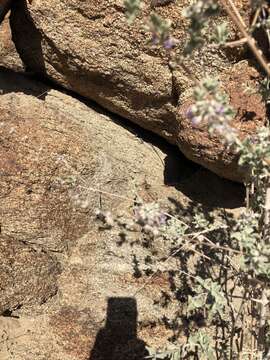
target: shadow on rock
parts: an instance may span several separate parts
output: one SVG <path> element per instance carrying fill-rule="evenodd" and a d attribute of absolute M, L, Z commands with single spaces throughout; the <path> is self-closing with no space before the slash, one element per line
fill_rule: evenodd
<path fill-rule="evenodd" d="M 213 208 L 217 207 L 231 209 L 238 208 L 245 205 L 245 190 L 243 185 L 219 177 L 210 171 L 195 164 L 189 169 L 188 174 L 184 175 L 183 174 L 186 170 L 187 166 L 183 166 L 180 156 L 176 157 L 168 156 L 165 158 L 164 173 L 164 184 L 170 186 L 174 186 L 176 189 L 184 194 L 194 202 L 199 203 L 206 207 Z M 183 163 L 189 163 L 186 159 Z"/>
<path fill-rule="evenodd" d="M 30 13 L 28 9 L 28 2 L 24 0 L 25 1 L 14 1 L 11 7 L 10 24 L 12 32 L 12 38 L 16 46 L 18 52 L 24 64 L 32 64 L 29 66 L 25 65 L 26 71 L 30 71 L 42 77 L 46 76 L 46 69 L 43 51 L 42 48 L 42 35 L 40 31 L 36 26 L 33 21 Z M 22 33 L 23 31 L 23 35 L 22 39 L 19 47 L 18 35 Z M 22 50 L 22 49 L 30 51 L 26 55 Z M 25 31 L 21 29 L 28 29 Z"/>
<path fill-rule="evenodd" d="M 105 326 L 98 333 L 89 360 L 143 360 L 148 354 L 145 342 L 137 338 L 137 308 L 136 299 L 129 297 L 113 297 L 108 299 L 107 316 Z"/>
<path fill-rule="evenodd" d="M 47 93 L 50 89 L 50 87 L 43 83 L 30 78 L 26 75 L 21 73 L 16 73 L 11 70 L 6 69 L 0 66 L 0 92 L 2 95 L 12 93 L 23 93 L 26 95 L 30 95 L 36 97 L 41 100 L 45 100 Z"/>

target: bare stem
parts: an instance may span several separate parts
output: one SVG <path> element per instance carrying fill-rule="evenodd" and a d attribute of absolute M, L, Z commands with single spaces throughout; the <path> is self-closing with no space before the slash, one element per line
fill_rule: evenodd
<path fill-rule="evenodd" d="M 230 48 L 242 46 L 243 44 L 247 43 L 247 39 L 245 38 L 243 38 L 241 39 L 229 42 L 226 42 L 224 45 L 224 47 L 232 47 Z"/>
<path fill-rule="evenodd" d="M 259 300 L 260 310 L 259 330 L 258 337 L 258 339 L 259 359 L 263 359 L 263 354 L 265 350 L 265 338 L 266 322 L 268 307 L 269 303 L 267 295 L 267 291 L 265 288 L 262 293 L 262 296 L 260 302 Z"/>
<path fill-rule="evenodd" d="M 246 25 L 243 20 L 241 15 L 240 14 L 233 1 L 231 0 L 219 0 L 228 15 L 237 27 L 238 29 L 246 40 L 247 44 L 258 61 L 261 66 L 269 77 L 270 77 L 270 69 L 267 62 L 264 57 L 261 51 L 259 50 L 253 37 L 248 33 Z"/>
<path fill-rule="evenodd" d="M 265 243 L 269 243 L 269 235 L 270 217 L 270 184 L 268 179 L 268 183 L 267 185 L 265 201 L 264 212 L 264 222 L 263 226 L 264 238 Z"/>

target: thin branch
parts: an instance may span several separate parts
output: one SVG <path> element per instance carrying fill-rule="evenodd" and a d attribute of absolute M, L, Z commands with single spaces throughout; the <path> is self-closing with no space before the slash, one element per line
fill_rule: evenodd
<path fill-rule="evenodd" d="M 232 47 L 230 48 L 242 46 L 243 44 L 247 43 L 247 39 L 245 38 L 243 38 L 241 39 L 229 42 L 227 42 L 222 46 L 227 47 Z"/>
<path fill-rule="evenodd" d="M 251 24 L 251 28 L 252 28 L 256 25 L 261 9 L 261 7 L 259 7 L 256 11 Z"/>
<path fill-rule="evenodd" d="M 264 57 L 262 53 L 257 47 L 256 43 L 253 37 L 249 35 L 246 25 L 243 20 L 240 14 L 233 1 L 231 0 L 219 0 L 228 15 L 237 27 L 238 29 L 246 40 L 247 43 L 249 47 L 260 64 L 268 76 L 270 77 L 270 69 L 267 62 Z"/>

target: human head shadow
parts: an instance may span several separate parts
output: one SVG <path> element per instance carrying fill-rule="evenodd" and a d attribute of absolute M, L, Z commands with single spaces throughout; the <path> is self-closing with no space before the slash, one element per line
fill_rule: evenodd
<path fill-rule="evenodd" d="M 108 297 L 107 313 L 105 325 L 102 329 L 100 329 L 96 337 L 94 346 L 92 349 L 89 360 L 124 360 L 128 359 L 133 360 L 143 360 L 148 354 L 145 342 L 137 338 L 137 317 L 138 317 L 136 300 L 132 297 Z"/>

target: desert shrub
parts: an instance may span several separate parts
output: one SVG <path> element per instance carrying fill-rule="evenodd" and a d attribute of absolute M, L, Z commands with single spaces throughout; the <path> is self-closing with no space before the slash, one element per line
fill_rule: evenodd
<path fill-rule="evenodd" d="M 98 217 L 107 227 L 118 226 L 122 235 L 127 235 L 129 231 L 141 232 L 150 243 L 159 237 L 166 240 L 171 251 L 169 257 L 176 257 L 180 255 L 186 259 L 196 253 L 198 261 L 192 272 L 184 265 L 179 270 L 183 288 L 174 290 L 188 295 L 181 297 L 181 305 L 184 309 L 176 320 L 180 323 L 184 317 L 188 326 L 187 342 L 179 346 L 176 336 L 172 341 L 171 346 L 166 349 L 151 349 L 149 358 L 178 360 L 186 358 L 205 359 L 270 359 L 269 305 L 270 263 L 270 171 L 270 131 L 267 123 L 252 136 L 242 139 L 232 125 L 234 112 L 229 103 L 226 94 L 220 90 L 220 81 L 207 77 L 200 80 L 194 79 L 194 103 L 189 109 L 186 115 L 195 127 L 202 126 L 207 127 L 210 136 L 218 136 L 222 142 L 239 156 L 239 165 L 245 170 L 246 176 L 245 183 L 247 195 L 247 205 L 237 220 L 222 214 L 218 219 L 212 219 L 202 211 L 194 210 L 194 215 L 188 220 L 180 214 L 170 214 L 162 210 L 157 203 L 145 204 L 140 200 L 135 202 L 133 217 L 125 218 L 107 213 L 98 212 Z M 269 102 L 269 82 L 270 68 L 253 38 L 253 32 L 260 27 L 269 39 L 270 23 L 268 16 L 268 4 L 263 0 L 250 2 L 250 7 L 254 10 L 250 26 L 246 27 L 242 18 L 232 0 L 197 0 L 185 10 L 184 14 L 189 20 L 190 25 L 187 31 L 188 40 L 181 54 L 175 52 L 179 42 L 171 35 L 171 22 L 152 12 L 150 19 L 145 19 L 146 26 L 152 35 L 152 43 L 165 49 L 169 55 L 169 61 L 173 59 L 175 67 L 182 67 L 182 71 L 189 71 L 184 62 L 198 48 L 203 49 L 204 44 L 210 42 L 218 46 L 226 46 L 230 27 L 225 23 L 218 24 L 209 38 L 205 31 L 209 21 L 222 10 L 226 12 L 229 18 L 237 27 L 242 37 L 235 45 L 247 44 L 260 66 L 265 77 L 257 91 L 261 92 L 265 101 Z M 140 16 L 141 0 L 124 0 L 127 18 L 130 26 L 136 17 Z M 200 319 L 200 326 L 194 322 L 189 319 Z"/>

